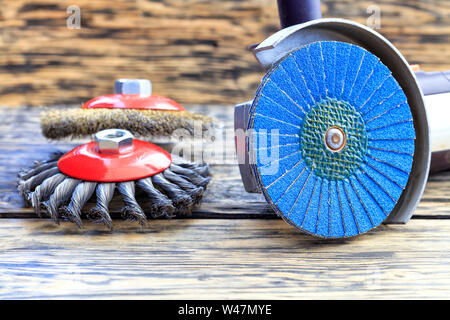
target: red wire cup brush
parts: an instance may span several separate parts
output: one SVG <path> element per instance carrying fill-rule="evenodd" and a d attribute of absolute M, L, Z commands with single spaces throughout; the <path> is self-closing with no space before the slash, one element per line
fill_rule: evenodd
<path fill-rule="evenodd" d="M 180 158 L 174 158 L 162 148 L 148 142 L 135 139 L 129 131 L 122 129 L 108 129 L 96 133 L 94 141 L 79 146 L 64 155 L 59 154 L 48 161 L 39 163 L 34 168 L 19 174 L 19 189 L 28 204 L 32 205 L 39 216 L 48 215 L 57 223 L 62 216 L 82 227 L 82 210 L 95 192 L 96 205 L 87 212 L 87 217 L 97 222 L 101 222 L 112 229 L 112 222 L 108 209 L 109 205 L 116 189 L 125 204 L 122 210 L 122 218 L 136 220 L 142 225 L 146 224 L 147 213 L 152 216 L 161 216 L 171 217 L 178 214 L 182 215 L 189 214 L 192 207 L 199 202 L 210 179 L 208 165 L 199 165 Z M 146 210 L 137 201 L 135 195 L 136 187 L 147 196 L 142 200 Z"/>
<path fill-rule="evenodd" d="M 119 128 L 131 131 L 134 135 L 153 138 L 170 137 L 175 130 L 180 129 L 188 130 L 192 135 L 194 130 L 194 123 L 201 124 L 202 132 L 214 128 L 213 118 L 188 112 L 178 103 L 168 98 L 152 94 L 151 81 L 144 79 L 120 79 L 115 82 L 115 94 L 99 96 L 85 103 L 79 108 L 51 110 L 43 113 L 41 117 L 41 125 L 44 136 L 50 139 L 57 139 L 67 137 L 81 137 L 94 134 L 99 131 L 111 128 Z"/>

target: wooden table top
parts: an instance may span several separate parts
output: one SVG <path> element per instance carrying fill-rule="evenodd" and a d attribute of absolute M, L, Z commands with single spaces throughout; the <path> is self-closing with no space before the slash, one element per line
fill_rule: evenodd
<path fill-rule="evenodd" d="M 364 235 L 351 239 L 336 241 L 318 240 L 303 234 L 276 217 L 261 195 L 245 194 L 234 157 L 223 161 L 212 161 L 212 180 L 201 204 L 189 219 L 153 220 L 143 229 L 137 224 L 114 219 L 114 232 L 109 232 L 105 227 L 87 222 L 81 231 L 73 224 L 65 222 L 58 226 L 46 219 L 37 219 L 29 209 L 24 208 L 15 186 L 17 172 L 57 149 L 65 151 L 72 145 L 68 142 L 58 143 L 46 141 L 39 132 L 39 108 L 0 108 L 0 244 L 0 299 L 13 298 L 111 298 L 196 299 L 265 298 L 269 299 L 348 298 L 450 298 L 450 172 L 441 173 L 430 177 L 422 200 L 412 220 L 406 225 L 384 225 Z M 210 114 L 222 120 L 225 129 L 231 127 L 232 107 L 194 107 L 197 112 Z M 228 139 L 223 148 L 232 153 L 234 147 L 232 139 Z"/>

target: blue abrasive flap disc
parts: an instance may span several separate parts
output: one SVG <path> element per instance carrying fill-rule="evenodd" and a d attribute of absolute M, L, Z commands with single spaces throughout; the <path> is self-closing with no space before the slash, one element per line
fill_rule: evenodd
<path fill-rule="evenodd" d="M 304 232 L 326 238 L 350 237 L 366 232 L 382 223 L 393 210 L 407 184 L 412 166 L 415 147 L 415 132 L 411 110 L 404 92 L 389 70 L 375 55 L 356 45 L 341 42 L 325 41 L 310 44 L 292 52 L 272 67 L 263 79 L 257 91 L 250 113 L 249 129 L 251 133 L 249 148 L 253 172 L 266 199 L 277 213 L 287 221 Z"/>

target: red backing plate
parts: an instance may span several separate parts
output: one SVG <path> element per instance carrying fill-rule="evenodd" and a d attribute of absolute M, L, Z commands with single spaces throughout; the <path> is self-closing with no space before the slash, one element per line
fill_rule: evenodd
<path fill-rule="evenodd" d="M 119 182 L 135 180 L 151 176 L 161 172 L 168 168 L 172 163 L 171 155 L 161 148 L 148 142 L 134 139 L 132 149 L 127 152 L 116 154 L 106 154 L 97 152 L 97 142 L 92 142 L 78 146 L 61 157 L 58 162 L 58 167 L 61 172 L 71 177 L 88 181 L 105 182 Z"/>
<path fill-rule="evenodd" d="M 109 95 L 105 95 L 94 98 L 84 104 L 81 108 L 89 109 L 96 108 L 119 109 L 130 109 L 153 110 L 181 111 L 185 111 L 185 108 L 173 100 L 165 97 L 153 95 L 146 97 L 134 94 L 113 94 Z"/>

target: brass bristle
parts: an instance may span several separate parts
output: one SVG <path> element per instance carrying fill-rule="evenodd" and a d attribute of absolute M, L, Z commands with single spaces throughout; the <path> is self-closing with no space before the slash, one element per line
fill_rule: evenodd
<path fill-rule="evenodd" d="M 193 134 L 194 121 L 202 124 L 202 131 L 208 130 L 214 126 L 213 118 L 185 111 L 140 110 L 134 109 L 89 109 L 75 108 L 73 109 L 55 109 L 44 112 L 41 116 L 41 124 L 43 135 L 50 139 L 56 139 L 68 137 L 81 137 L 90 135 L 102 130 L 113 128 L 119 128 L 128 130 L 137 136 L 156 137 L 169 137 L 177 129 L 187 130 L 189 133 Z"/>

